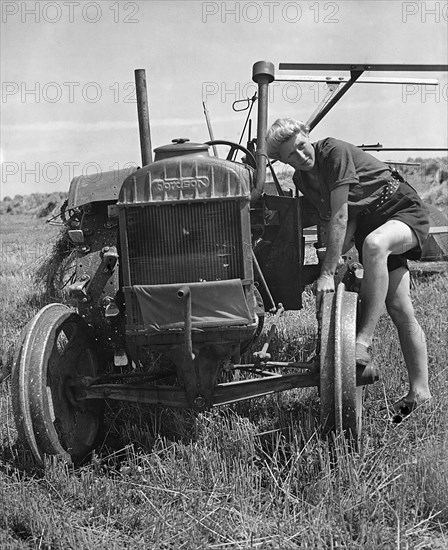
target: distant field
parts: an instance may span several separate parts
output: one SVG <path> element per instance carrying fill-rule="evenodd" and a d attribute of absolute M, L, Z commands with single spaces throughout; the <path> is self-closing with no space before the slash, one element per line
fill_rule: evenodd
<path fill-rule="evenodd" d="M 108 403 L 104 427 L 92 462 L 75 471 L 56 461 L 48 461 L 43 471 L 37 469 L 28 451 L 18 444 L 11 408 L 9 377 L 0 388 L 0 549 L 26 548 L 91 550 L 152 549 L 382 549 L 445 550 L 448 546 L 448 282 L 447 272 L 414 276 L 412 293 L 417 315 L 427 335 L 433 401 L 396 426 L 391 424 L 386 408 L 406 391 L 405 374 L 395 330 L 387 316 L 381 318 L 374 343 L 374 359 L 381 373 L 381 380 L 366 389 L 362 443 L 359 453 L 350 452 L 342 441 L 337 441 L 333 453 L 318 434 L 319 401 L 316 390 L 294 390 L 197 415 L 156 407 Z M 57 238 L 58 229 L 44 224 L 44 220 L 25 216 L 1 215 L 2 257 L 0 268 L 2 355 L 8 365 L 19 330 L 48 300 L 42 284 L 34 280 L 35 271 Z M 305 292 L 303 311 L 286 313 L 274 343 L 278 360 L 300 357 L 311 348 L 316 334 L 313 297 Z"/>

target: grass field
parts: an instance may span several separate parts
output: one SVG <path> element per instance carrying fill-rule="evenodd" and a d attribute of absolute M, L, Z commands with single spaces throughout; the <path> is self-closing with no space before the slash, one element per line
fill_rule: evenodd
<path fill-rule="evenodd" d="M 0 549 L 9 549 L 203 549 L 412 549 L 445 550 L 448 546 L 448 273 L 419 275 L 413 279 L 412 293 L 417 315 L 427 335 L 430 363 L 430 384 L 435 399 L 397 425 L 392 424 L 386 407 L 406 391 L 406 377 L 395 330 L 386 315 L 381 318 L 374 343 L 374 360 L 381 372 L 381 380 L 365 390 L 364 427 L 359 453 L 351 452 L 341 439 L 330 445 L 318 436 L 319 401 L 316 390 L 295 390 L 198 414 L 155 407 L 108 403 L 101 437 L 91 462 L 75 471 L 58 460 L 47 460 L 44 469 L 37 468 L 28 451 L 18 444 L 11 408 L 9 377 L 0 386 Z M 1 218 L 3 244 L 0 280 L 2 315 L 2 352 L 5 364 L 9 363 L 14 344 L 22 325 L 49 300 L 33 276 L 44 256 L 49 254 L 59 231 L 30 216 L 5 216 Z M 274 344 L 279 360 L 300 357 L 314 339 L 316 330 L 312 295 L 304 294 L 305 309 L 285 315 Z"/>

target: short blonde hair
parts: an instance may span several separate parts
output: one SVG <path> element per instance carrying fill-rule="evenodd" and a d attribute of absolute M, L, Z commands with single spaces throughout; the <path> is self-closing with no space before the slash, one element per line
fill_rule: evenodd
<path fill-rule="evenodd" d="M 278 160 L 280 159 L 279 153 L 279 149 L 282 144 L 293 136 L 298 134 L 302 134 L 308 136 L 309 132 L 309 128 L 303 122 L 288 118 L 281 119 L 277 119 L 268 130 L 266 135 L 267 151 L 267 155 L 271 158 Z"/>

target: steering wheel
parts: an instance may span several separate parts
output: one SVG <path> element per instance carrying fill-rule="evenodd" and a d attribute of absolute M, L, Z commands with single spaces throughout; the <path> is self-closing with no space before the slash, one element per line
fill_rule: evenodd
<path fill-rule="evenodd" d="M 246 163 L 255 169 L 256 169 L 256 162 L 255 158 L 253 154 L 250 150 L 243 146 L 235 142 L 224 140 L 211 140 L 204 143 L 210 146 L 219 145 L 224 145 L 230 148 L 229 152 L 227 155 L 226 160 L 232 161 L 235 156 L 236 151 L 242 151 L 246 156 Z"/>

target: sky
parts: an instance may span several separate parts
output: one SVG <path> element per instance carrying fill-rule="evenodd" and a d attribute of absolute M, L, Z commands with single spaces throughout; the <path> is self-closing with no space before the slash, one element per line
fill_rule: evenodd
<path fill-rule="evenodd" d="M 274 63 L 277 79 L 283 75 L 348 76 L 345 72 L 280 72 L 278 63 L 423 64 L 448 64 L 448 1 L 339 0 L 335 1 L 135 1 L 2 1 L 0 66 L 1 72 L 1 197 L 38 192 L 67 191 L 72 177 L 141 164 L 133 69 L 146 69 L 153 149 L 182 136 L 195 142 L 209 139 L 203 108 L 205 100 L 215 139 L 238 141 L 248 112 L 233 112 L 233 101 L 253 96 L 252 65 L 261 59 Z M 437 79 L 440 86 L 405 84 L 356 84 L 312 131 L 313 141 L 331 136 L 360 145 L 380 143 L 385 147 L 448 147 L 448 76 L 446 72 L 366 72 L 363 76 L 424 78 Z M 280 116 L 306 120 L 326 94 L 325 84 L 278 82 L 269 90 L 269 124 Z M 444 152 L 413 152 L 376 153 L 381 160 L 404 160 L 408 157 L 446 156 Z M 257 120 L 253 110 L 253 129 Z"/>

